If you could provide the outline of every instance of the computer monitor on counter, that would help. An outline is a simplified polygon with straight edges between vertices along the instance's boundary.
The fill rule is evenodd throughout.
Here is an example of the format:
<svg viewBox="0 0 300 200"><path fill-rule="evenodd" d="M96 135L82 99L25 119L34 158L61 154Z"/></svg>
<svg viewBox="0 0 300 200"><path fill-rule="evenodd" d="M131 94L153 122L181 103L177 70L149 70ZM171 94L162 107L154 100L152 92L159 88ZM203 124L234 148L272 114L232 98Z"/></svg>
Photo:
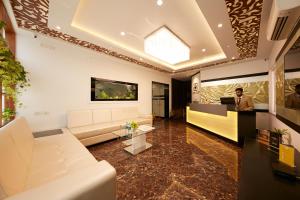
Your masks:
<svg viewBox="0 0 300 200"><path fill-rule="evenodd" d="M220 98L221 104L228 105L235 105L235 98L233 97L222 97Z"/></svg>

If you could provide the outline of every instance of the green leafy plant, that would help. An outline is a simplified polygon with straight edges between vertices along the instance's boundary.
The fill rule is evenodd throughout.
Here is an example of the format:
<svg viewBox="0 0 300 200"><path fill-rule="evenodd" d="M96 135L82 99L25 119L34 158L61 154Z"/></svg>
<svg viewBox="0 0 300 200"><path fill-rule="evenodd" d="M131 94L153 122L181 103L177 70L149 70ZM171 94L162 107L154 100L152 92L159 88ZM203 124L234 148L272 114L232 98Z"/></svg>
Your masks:
<svg viewBox="0 0 300 200"><path fill-rule="evenodd" d="M273 128L275 129L271 132L273 132L277 134L283 136L281 135L285 135L288 134L288 130L286 129L281 129Z"/></svg>
<svg viewBox="0 0 300 200"><path fill-rule="evenodd" d="M4 21L0 20L0 29L4 28L6 25L6 23Z"/></svg>
<svg viewBox="0 0 300 200"><path fill-rule="evenodd" d="M131 128L134 130L138 128L138 126L137 122L133 121L130 123Z"/></svg>
<svg viewBox="0 0 300 200"><path fill-rule="evenodd" d="M10 99L11 98L14 102L16 106L22 105L18 103L18 96L23 88L30 86L28 76L27 78L27 73L24 68L19 61L16 60L13 54L10 50L5 40L1 34L0 39L0 78L4 91L6 98ZM1 21L0 22L0 29L3 29L5 26L5 22Z"/></svg>
<svg viewBox="0 0 300 200"><path fill-rule="evenodd" d="M9 122L15 115L16 114L15 111L9 108L5 108L3 112L2 113L2 117L4 121L5 122Z"/></svg>

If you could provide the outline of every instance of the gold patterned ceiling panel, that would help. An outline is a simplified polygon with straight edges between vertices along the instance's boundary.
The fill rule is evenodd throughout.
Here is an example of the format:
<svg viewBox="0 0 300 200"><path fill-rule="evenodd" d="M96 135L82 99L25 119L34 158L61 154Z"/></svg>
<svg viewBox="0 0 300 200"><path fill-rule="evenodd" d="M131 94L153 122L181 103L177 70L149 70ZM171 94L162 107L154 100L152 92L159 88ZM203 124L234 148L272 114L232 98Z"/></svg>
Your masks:
<svg viewBox="0 0 300 200"><path fill-rule="evenodd" d="M19 27L40 33L51 37L60 39L71 43L77 45L111 56L152 69L164 72L171 72L133 58L108 49L63 33L49 28L48 25L49 0L10 0L17 23ZM227 7L235 38L239 53L239 58L232 60L201 66L201 68L206 67L223 64L248 58L255 57L257 54L258 41L262 8L263 0L225 0ZM184 72L200 68L199 66L196 66L181 70L177 72Z"/></svg>
<svg viewBox="0 0 300 200"><path fill-rule="evenodd" d="M229 63L241 60L248 58L253 58L257 56L257 53L259 36L261 17L263 2L263 0L225 0L228 11L229 16L237 46L239 54L239 57L233 60L224 61L216 63L206 65L199 67L200 66L195 66L188 69L178 70L177 73L185 72L201 68L205 68L218 65Z"/></svg>
<svg viewBox="0 0 300 200"><path fill-rule="evenodd" d="M256 57L257 53L259 34L261 18L261 14L262 10L263 0L225 0L233 30L234 35L239 53L239 57L243 59L246 58Z"/></svg>

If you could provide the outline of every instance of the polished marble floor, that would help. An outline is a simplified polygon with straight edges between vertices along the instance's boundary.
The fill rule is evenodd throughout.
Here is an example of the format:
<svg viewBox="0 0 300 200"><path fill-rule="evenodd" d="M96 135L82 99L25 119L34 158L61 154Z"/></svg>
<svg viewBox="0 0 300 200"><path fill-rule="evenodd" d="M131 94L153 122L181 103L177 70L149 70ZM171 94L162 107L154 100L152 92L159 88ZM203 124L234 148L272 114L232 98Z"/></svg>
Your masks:
<svg viewBox="0 0 300 200"><path fill-rule="evenodd" d="M217 137L206 133L181 121L163 120L155 120L154 125L157 130L147 134L147 141L154 145L150 149L135 156L128 153L123 150L122 140L115 140L89 147L90 152L99 160L106 160L112 164L116 169L117 173L117 194L118 200L130 200L137 199L141 200L154 199L165 199L180 200L184 199L215 200L237 199L237 192L241 152L240 148Z"/></svg>

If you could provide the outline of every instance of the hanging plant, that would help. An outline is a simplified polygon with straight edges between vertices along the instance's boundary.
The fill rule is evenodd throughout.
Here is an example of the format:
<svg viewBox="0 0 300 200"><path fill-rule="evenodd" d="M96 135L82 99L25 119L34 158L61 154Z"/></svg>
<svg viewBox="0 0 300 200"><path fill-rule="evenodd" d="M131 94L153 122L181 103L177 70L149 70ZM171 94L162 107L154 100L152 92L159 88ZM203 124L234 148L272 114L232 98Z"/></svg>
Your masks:
<svg viewBox="0 0 300 200"><path fill-rule="evenodd" d="M16 113L15 112L15 111L9 108L5 108L3 112L2 113L2 117L4 121L4 124L7 123L12 120Z"/></svg>
<svg viewBox="0 0 300 200"><path fill-rule="evenodd" d="M1 34L0 39L0 79L6 98L10 99L11 98L16 106L20 106L21 104L19 103L17 98L23 88L30 86L29 84L29 80L27 77L27 73L21 63L15 60L15 58L13 54L8 47L8 46L5 40ZM5 26L5 22L4 22L0 20L0 29L2 30ZM8 113L7 111L6 114ZM13 113L15 112L10 112Z"/></svg>

